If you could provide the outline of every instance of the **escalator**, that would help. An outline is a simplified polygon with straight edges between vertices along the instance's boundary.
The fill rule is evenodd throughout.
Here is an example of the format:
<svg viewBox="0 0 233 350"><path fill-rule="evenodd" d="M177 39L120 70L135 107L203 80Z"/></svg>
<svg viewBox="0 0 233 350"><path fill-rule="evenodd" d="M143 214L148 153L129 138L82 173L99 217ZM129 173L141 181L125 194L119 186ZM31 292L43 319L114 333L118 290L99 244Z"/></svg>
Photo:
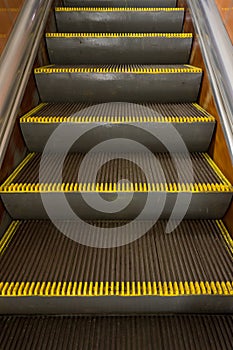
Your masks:
<svg viewBox="0 0 233 350"><path fill-rule="evenodd" d="M20 127L27 150L25 157L0 186L2 203L12 219L0 238L0 330L0 347L7 349L120 349L164 349L232 349L233 327L233 239L223 219L232 202L232 185L209 154L216 124L215 117L199 104L200 91L203 87L203 69L190 63L193 33L183 32L185 9L177 7L175 0L118 1L66 0L63 7L54 7L57 31L44 33L50 65L35 67L34 77L41 102L20 118Z"/></svg>

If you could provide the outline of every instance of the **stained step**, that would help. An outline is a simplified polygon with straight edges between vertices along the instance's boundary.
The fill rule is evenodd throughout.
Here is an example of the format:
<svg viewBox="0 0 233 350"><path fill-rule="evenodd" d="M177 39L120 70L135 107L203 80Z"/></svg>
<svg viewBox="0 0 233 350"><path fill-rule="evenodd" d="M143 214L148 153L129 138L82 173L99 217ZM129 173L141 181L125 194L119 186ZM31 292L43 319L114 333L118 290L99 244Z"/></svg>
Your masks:
<svg viewBox="0 0 233 350"><path fill-rule="evenodd" d="M177 0L123 0L71 0L63 0L63 2L64 6L69 7L123 7L155 7L162 7L160 8L167 7L173 7L173 9L176 5Z"/></svg>
<svg viewBox="0 0 233 350"><path fill-rule="evenodd" d="M79 64L140 64L178 64L187 63L189 58L192 41L192 34L187 34L183 33L179 34L137 33L51 33L47 33L46 36L48 51L51 63L72 65Z"/></svg>
<svg viewBox="0 0 233 350"><path fill-rule="evenodd" d="M159 32L170 33L181 32L183 23L184 13L184 8L149 8L143 7L139 8L117 7L113 8L105 7L56 7L55 11L57 26L59 32L111 32L136 32L140 33L149 32Z"/></svg>
<svg viewBox="0 0 233 350"><path fill-rule="evenodd" d="M0 188L3 202L12 217L26 219L54 217L58 219L72 219L75 212L80 218L91 219L112 219L112 214L117 219L133 219L139 216L144 219L169 218L172 212L173 218L205 219L223 217L230 203L232 196L232 186L206 153L178 154L139 152L125 153L129 145L120 140L115 144L119 152L102 152L98 153L94 150L86 155L81 153L58 154L44 153L41 159L41 154L31 153L25 159ZM61 141L67 148L74 142L70 136ZM104 149L109 149L107 143Z"/></svg>
<svg viewBox="0 0 233 350"><path fill-rule="evenodd" d="M197 99L202 76L202 69L187 65L83 65L67 67L54 65L35 69L35 75L41 99L44 102L151 102L168 103L195 102Z"/></svg>
<svg viewBox="0 0 233 350"><path fill-rule="evenodd" d="M21 129L28 149L32 152L42 152L48 141L58 127L63 128L65 137L67 131L77 129L77 141L70 147L70 152L87 152L100 142L110 139L119 138L132 139L144 145L150 150L154 152L166 152L171 149L179 152L183 141L190 152L203 152L207 151L211 140L215 124L215 119L206 111L197 104L162 104L148 103L143 104L121 103L110 103L96 104L92 103L66 104L52 104L42 103L20 119ZM58 152L61 144L63 144L60 139L58 144L54 143L51 151ZM175 144L174 140L178 133L180 139ZM163 134L165 138L164 143L160 142ZM135 144L133 150L137 152L137 145Z"/></svg>
<svg viewBox="0 0 233 350"><path fill-rule="evenodd" d="M233 242L222 221L183 221L170 234L166 233L167 221L152 222L142 221L127 222L123 221L100 221L96 222L62 221L58 220L53 224L49 221L13 221L0 243L1 260L0 283L0 305L2 313L26 314L30 313L39 314L109 313L113 314L166 312L171 313L232 313L233 287Z"/></svg>

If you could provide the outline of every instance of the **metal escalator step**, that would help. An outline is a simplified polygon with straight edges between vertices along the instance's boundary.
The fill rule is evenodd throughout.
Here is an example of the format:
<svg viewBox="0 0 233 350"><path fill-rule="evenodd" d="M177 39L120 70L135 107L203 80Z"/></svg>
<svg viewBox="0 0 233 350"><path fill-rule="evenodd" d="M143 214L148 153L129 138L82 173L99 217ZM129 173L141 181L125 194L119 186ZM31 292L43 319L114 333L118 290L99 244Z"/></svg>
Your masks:
<svg viewBox="0 0 233 350"><path fill-rule="evenodd" d="M78 128L82 135L81 139L72 145L70 152L87 152L101 141L108 139L121 138L132 139L144 145L153 152L165 152L171 147L175 152L181 145L175 145L173 137L167 137L166 142L166 148L155 136L163 132L169 134L171 126L176 129L190 152L203 152L207 151L211 140L215 124L215 118L195 103L191 104L164 104L146 103L142 104L122 103L115 103L93 104L95 103L63 104L51 104L43 103L38 106L20 119L21 129L28 149L32 152L43 152L45 146L52 135L60 124L64 122L64 132L68 128ZM58 146L54 144L54 153L58 150ZM90 131L90 126L93 127Z"/></svg>
<svg viewBox="0 0 233 350"><path fill-rule="evenodd" d="M4 350L13 349L29 350L33 349L50 350L72 349L87 350L119 349L126 350L133 349L137 350L152 349L184 350L188 349L193 350L201 349L210 350L216 349L221 350L232 350L233 324L233 316L229 315L167 315L163 316L99 316L95 317L91 316L52 316L48 317L44 316L34 316L28 317L18 316L5 316L0 318L0 341Z"/></svg>
<svg viewBox="0 0 233 350"><path fill-rule="evenodd" d="M79 216L86 219L112 219L113 214L99 206L91 206L87 198L93 202L101 194L105 204L117 200L122 205L121 209L115 210L114 215L115 219L133 219L141 213L143 219L154 219L155 215L160 215L161 218L169 218L177 199L175 219L186 212L185 218L193 219L214 218L221 218L225 213L230 203L232 196L232 186L208 155L204 153L180 154L173 154L163 153L153 154L149 152L127 153L120 153L90 152L86 155L81 153L57 154L45 153L41 161L41 154L29 154L14 172L0 188L3 201L8 211L13 218L31 219L48 217L41 196L44 192L44 199L51 201L50 205L56 218L69 219L73 217L73 211ZM64 193L67 200L72 209L72 213L64 204ZM117 149L126 147L123 142L117 142ZM183 203L187 203L184 211ZM146 206L146 211L141 210Z"/></svg>
<svg viewBox="0 0 233 350"><path fill-rule="evenodd" d="M62 232L49 221L36 221L13 221L0 243L0 260L1 264L0 279L0 305L2 313L41 313L53 314L82 313L151 313L155 312L180 313L233 313L233 242L222 221L184 221L168 235L165 230L167 221L159 221L147 231L148 221L134 221L130 226L124 221L92 221L87 223L66 221L62 222ZM104 248L103 238L110 234L108 248ZM112 235L109 230L120 226L124 228L121 232L115 231ZM143 232L140 238L135 237L135 232ZM91 236L90 225L95 225ZM123 241L117 241L120 234ZM115 246L116 242L122 245Z"/></svg>
<svg viewBox="0 0 233 350"><path fill-rule="evenodd" d="M111 7L109 8L116 7L133 7L131 8L140 7L158 7L165 8L163 7L174 8L176 5L176 0L64 0L63 2L65 7Z"/></svg>
<svg viewBox="0 0 233 350"><path fill-rule="evenodd" d="M107 64L130 64L134 63L141 64L172 64L187 63L189 58L192 41L192 34L187 34L183 33L177 34L140 33L47 33L46 38L50 62L57 64Z"/></svg>
<svg viewBox="0 0 233 350"><path fill-rule="evenodd" d="M44 102L146 102L172 103L191 102L195 102L197 99L202 76L202 69L187 65L83 65L67 67L54 65L35 69L35 76L41 99Z"/></svg>
<svg viewBox="0 0 233 350"><path fill-rule="evenodd" d="M163 33L181 32L183 23L184 13L184 8L159 8L143 7L139 8L117 7L113 8L105 7L57 7L55 10L56 19L59 32L130 32L165 32Z"/></svg>

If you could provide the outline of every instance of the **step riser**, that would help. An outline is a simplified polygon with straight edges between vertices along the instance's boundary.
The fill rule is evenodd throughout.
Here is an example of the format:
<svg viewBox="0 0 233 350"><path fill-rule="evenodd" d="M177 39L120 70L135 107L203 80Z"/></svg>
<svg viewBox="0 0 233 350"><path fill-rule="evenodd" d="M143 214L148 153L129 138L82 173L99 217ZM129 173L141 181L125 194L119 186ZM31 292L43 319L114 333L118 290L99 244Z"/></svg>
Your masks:
<svg viewBox="0 0 233 350"><path fill-rule="evenodd" d="M128 1L116 0L64 0L63 2L65 7L152 7L150 8L159 7L165 7L170 8L168 7L174 8L176 5L176 0L126 0Z"/></svg>
<svg viewBox="0 0 233 350"><path fill-rule="evenodd" d="M232 197L232 193L218 193L193 193L190 204L184 219L219 219L223 217L229 206ZM47 219L48 217L42 202L40 193L25 193L16 193L2 194L2 199L4 204L12 218L17 219ZM118 193L118 199L126 209L114 214L114 219L121 220L134 219L141 212L145 205L147 197L147 193L135 193L131 204L132 192ZM98 220L101 219L112 220L112 214L96 211L86 204L82 197L81 193L66 193L67 200L75 213L82 218L89 220L94 219ZM176 193L155 192L153 195L154 207L148 209L142 219L146 220L149 219L153 220L158 213L156 207L160 209L164 196L166 195L166 202L160 219L169 219L175 204L177 197ZM47 200L51 202L50 208L53 208L53 214L56 219L73 219L64 209L62 195L58 193L49 193L46 196ZM116 200L116 194L112 193L102 193L101 196L107 201ZM89 198L95 203L96 194L88 193ZM189 193L181 193L185 202L189 197ZM178 220L180 213L177 213L178 217L173 217ZM181 214L183 212L181 207Z"/></svg>
<svg viewBox="0 0 233 350"><path fill-rule="evenodd" d="M102 123L80 123L76 124L70 123L63 124L64 134L75 127L81 130L82 138L70 148L70 152L78 152L85 153L102 141L109 139L120 138L132 139L144 145L153 152L167 152L167 148L157 139L148 132L142 130L140 123L120 124ZM171 132L171 125L176 129L186 145L187 149L191 152L203 152L207 151L209 146L214 129L215 124L214 122L202 123L143 123L143 126L147 128L147 130L156 135L163 133L167 133ZM48 123L44 124L40 123L21 123L21 129L27 146L30 152L43 152L45 146L49 138L60 124L58 123ZM168 137L166 144L167 147L175 152L180 150L180 144L175 145L172 139ZM63 151L62 146L63 142L59 139L59 144L55 145L51 150L51 152L56 152ZM115 142L112 147L107 149L111 152L117 152ZM138 149L135 143L133 149L128 151L140 152L142 148ZM91 131L89 131L91 125L96 128Z"/></svg>
<svg viewBox="0 0 233 350"><path fill-rule="evenodd" d="M41 99L44 102L128 102L150 102L167 103L172 102L176 103L183 102L195 102L198 96L202 74L198 73L149 74L123 73L53 73L51 74L41 73L36 75L36 79Z"/></svg>
<svg viewBox="0 0 233 350"><path fill-rule="evenodd" d="M149 296L131 297L117 297L111 296L93 297L44 297L0 297L0 306L2 314L48 314L52 315L63 314L138 314L142 313L147 314L157 313L174 314L182 313L185 314L193 313L220 314L229 314L233 313L233 297L209 296L194 296L172 297Z"/></svg>
<svg viewBox="0 0 233 350"><path fill-rule="evenodd" d="M148 33L152 32L169 33L181 32L182 28L184 13L183 11L153 11L149 12L143 11L118 11L106 12L102 11L98 12L84 11L71 11L69 12L56 12L56 19L59 32L68 32L66 33L75 32L123 32Z"/></svg>
<svg viewBox="0 0 233 350"><path fill-rule="evenodd" d="M170 64L187 63L190 53L192 38L119 38L82 38L47 38L47 43L48 51L51 63L60 64L95 64L109 63L122 64L138 63L145 64Z"/></svg>

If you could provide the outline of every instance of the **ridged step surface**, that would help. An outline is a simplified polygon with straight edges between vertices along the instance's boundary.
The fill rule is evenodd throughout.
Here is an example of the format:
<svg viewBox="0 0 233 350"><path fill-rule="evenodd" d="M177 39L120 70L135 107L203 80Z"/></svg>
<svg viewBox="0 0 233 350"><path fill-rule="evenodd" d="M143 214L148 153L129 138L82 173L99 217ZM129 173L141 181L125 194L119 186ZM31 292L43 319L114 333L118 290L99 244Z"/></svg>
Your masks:
<svg viewBox="0 0 233 350"><path fill-rule="evenodd" d="M43 152L45 146L49 138L55 131L58 126L63 123L65 137L65 131L77 128L77 133L81 133L79 140L72 145L70 151L75 152L87 152L100 142L108 139L121 138L132 139L144 145L153 152L165 152L169 149L176 151L180 151L181 143L174 143L174 135L177 131L190 152L203 152L207 151L211 140L215 124L215 119L206 111L197 104L159 104L151 103L143 104L121 103L115 103L97 104L92 103L66 104L41 104L20 119L21 129L28 149L32 152ZM57 152L59 147L62 143L59 138L59 146L55 142L52 151ZM166 138L165 146L159 139L164 134ZM136 144L134 144L134 151L138 150Z"/></svg>
<svg viewBox="0 0 233 350"><path fill-rule="evenodd" d="M173 102L177 103L186 102L195 102L198 96L202 75L202 70L193 66L185 65L85 65L67 67L54 65L35 69L35 76L41 99L44 102L153 102L166 103Z"/></svg>
<svg viewBox="0 0 233 350"><path fill-rule="evenodd" d="M148 34L130 33L79 33L47 33L46 36L48 51L51 63L68 65L77 64L137 64L179 64L187 63L189 58L192 41L192 34L158 34L152 33Z"/></svg>
<svg viewBox="0 0 233 350"><path fill-rule="evenodd" d="M59 32L137 32L141 33L148 32L165 32L163 33L181 32L183 23L184 13L184 8L159 8L143 7L139 8L121 7L123 8L115 7L69 7L65 8L57 7L55 11L57 26Z"/></svg>
<svg viewBox="0 0 233 350"><path fill-rule="evenodd" d="M147 203L148 205L142 217L148 219L161 214L161 218L169 218L175 203L178 193L180 195L175 218L187 211L185 218L221 218L227 209L232 197L232 186L206 153L176 154L159 153L154 155L148 152L132 153L89 153L85 159L85 154L77 153L69 153L66 158L61 154L45 154L41 162L41 154L29 154L14 172L1 187L2 199L12 218L47 218L47 214L44 208L40 193L47 193L46 198L50 198L54 216L58 218L70 219L69 211L61 205L63 193L66 192L66 197L73 210L81 217L89 219L111 219L113 214L98 208L94 209L85 201L82 195L84 192L92 200L97 197L96 193L100 193L105 201L113 201L117 198L122 207L113 216L118 219L131 219L136 217ZM124 149L125 145L118 142L117 147L121 145ZM185 212L182 202L186 203ZM150 193L150 202L146 201Z"/></svg>
<svg viewBox="0 0 233 350"><path fill-rule="evenodd" d="M144 312L213 312L232 312L233 286L233 242L222 221L184 221L170 233L166 233L166 221L159 221L147 231L149 221L136 221L130 224L124 221L73 222L69 221L55 222L62 229L61 233L50 221L13 221L0 242L1 261L0 284L0 304L2 313L55 313L101 312L116 313L139 312L142 307ZM47 306L46 297L51 298ZM110 231L114 227L116 231Z"/></svg>
<svg viewBox="0 0 233 350"><path fill-rule="evenodd" d="M188 316L184 316L163 316L105 317L46 317L40 316L28 317L9 317L5 316L0 318L0 342L5 350L21 349L22 350L40 349L47 350L59 350L64 349L71 350L75 349L86 350L120 349L125 350L133 349L137 350L154 349L185 350L185 349L196 350L202 349L209 350L232 350L233 324L233 316L200 316L196 315Z"/></svg>

